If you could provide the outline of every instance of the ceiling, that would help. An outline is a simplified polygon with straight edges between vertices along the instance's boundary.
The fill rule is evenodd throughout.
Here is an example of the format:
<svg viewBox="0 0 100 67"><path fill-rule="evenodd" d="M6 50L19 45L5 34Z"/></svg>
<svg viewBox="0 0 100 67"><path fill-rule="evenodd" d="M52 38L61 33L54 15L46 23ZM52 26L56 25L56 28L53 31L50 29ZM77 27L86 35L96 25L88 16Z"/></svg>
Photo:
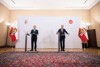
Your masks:
<svg viewBox="0 0 100 67"><path fill-rule="evenodd" d="M100 2L100 0L0 0L0 2L6 6L8 8L12 10L21 10L26 9L24 10L32 9L30 10L39 9L89 9L99 2Z"/></svg>

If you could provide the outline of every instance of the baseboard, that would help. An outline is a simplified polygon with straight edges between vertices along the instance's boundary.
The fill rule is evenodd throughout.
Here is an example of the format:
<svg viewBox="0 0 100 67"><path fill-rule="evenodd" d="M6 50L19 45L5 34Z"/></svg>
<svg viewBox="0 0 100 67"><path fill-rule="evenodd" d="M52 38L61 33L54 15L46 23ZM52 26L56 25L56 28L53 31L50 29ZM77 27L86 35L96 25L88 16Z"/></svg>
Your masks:
<svg viewBox="0 0 100 67"><path fill-rule="evenodd" d="M13 48L11 47L15 48L15 46L0 46L0 48Z"/></svg>
<svg viewBox="0 0 100 67"><path fill-rule="evenodd" d="M0 46L0 48L5 48L5 46Z"/></svg>
<svg viewBox="0 0 100 67"><path fill-rule="evenodd" d="M99 49L100 49L100 47L96 47Z"/></svg>

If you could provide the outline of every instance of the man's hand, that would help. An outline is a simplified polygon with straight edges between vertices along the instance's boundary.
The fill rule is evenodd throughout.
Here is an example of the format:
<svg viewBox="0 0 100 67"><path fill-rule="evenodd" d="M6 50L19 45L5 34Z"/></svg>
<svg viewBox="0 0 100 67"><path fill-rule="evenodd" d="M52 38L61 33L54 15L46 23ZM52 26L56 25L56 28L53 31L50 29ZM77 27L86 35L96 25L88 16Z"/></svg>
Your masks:
<svg viewBox="0 0 100 67"><path fill-rule="evenodd" d="M31 34L27 33L28 36L31 36L29 35Z"/></svg>

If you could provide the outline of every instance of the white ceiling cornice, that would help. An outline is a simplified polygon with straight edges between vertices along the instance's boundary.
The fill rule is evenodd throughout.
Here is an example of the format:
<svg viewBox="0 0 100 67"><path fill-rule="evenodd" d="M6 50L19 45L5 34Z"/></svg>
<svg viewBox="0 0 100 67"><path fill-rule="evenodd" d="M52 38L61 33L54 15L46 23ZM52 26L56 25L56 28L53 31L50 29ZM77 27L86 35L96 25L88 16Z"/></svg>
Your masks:
<svg viewBox="0 0 100 67"><path fill-rule="evenodd" d="M94 6L99 2L100 2L100 0L95 0L95 1L91 3L91 5L87 8L90 9Z"/></svg>
<svg viewBox="0 0 100 67"><path fill-rule="evenodd" d="M10 9L10 7L7 3L2 0L0 0L0 4L1 3L9 9Z"/></svg>
<svg viewBox="0 0 100 67"><path fill-rule="evenodd" d="M0 0L0 2L8 8L8 9L13 10L46 10L44 9L48 10L51 9L49 10L54 9L84 9L82 10L86 9L84 10L88 9L86 10L90 9L99 2L100 2L100 0Z"/></svg>

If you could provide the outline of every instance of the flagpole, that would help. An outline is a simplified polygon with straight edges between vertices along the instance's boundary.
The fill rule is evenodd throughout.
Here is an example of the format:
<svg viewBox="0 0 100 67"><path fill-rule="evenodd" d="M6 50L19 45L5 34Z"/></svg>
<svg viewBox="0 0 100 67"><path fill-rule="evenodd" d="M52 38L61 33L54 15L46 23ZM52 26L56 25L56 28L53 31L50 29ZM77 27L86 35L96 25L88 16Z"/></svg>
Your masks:
<svg viewBox="0 0 100 67"><path fill-rule="evenodd" d="M7 46L8 42L7 44L8 40L8 32L9 26L7 26L7 30L6 41L6 48L8 45Z"/></svg>

